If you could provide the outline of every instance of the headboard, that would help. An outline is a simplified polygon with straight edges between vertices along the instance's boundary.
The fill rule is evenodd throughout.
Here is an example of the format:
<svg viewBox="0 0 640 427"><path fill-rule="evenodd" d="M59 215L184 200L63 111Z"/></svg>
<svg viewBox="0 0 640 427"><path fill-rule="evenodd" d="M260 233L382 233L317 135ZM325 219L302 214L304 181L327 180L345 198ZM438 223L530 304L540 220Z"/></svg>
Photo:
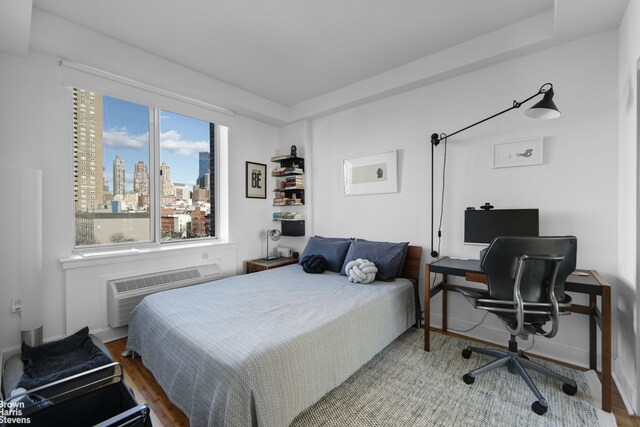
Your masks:
<svg viewBox="0 0 640 427"><path fill-rule="evenodd" d="M423 248L420 246L413 246L409 245L407 249L407 252L402 272L401 277L410 279L414 279L417 283L419 280L419 276L421 257L422 252Z"/></svg>
<svg viewBox="0 0 640 427"><path fill-rule="evenodd" d="M421 261L422 247L420 246L408 246L405 261L402 272L401 277L405 278L412 279L414 290L415 316L416 321L414 326L419 329L422 321L422 313L419 296L419 274Z"/></svg>

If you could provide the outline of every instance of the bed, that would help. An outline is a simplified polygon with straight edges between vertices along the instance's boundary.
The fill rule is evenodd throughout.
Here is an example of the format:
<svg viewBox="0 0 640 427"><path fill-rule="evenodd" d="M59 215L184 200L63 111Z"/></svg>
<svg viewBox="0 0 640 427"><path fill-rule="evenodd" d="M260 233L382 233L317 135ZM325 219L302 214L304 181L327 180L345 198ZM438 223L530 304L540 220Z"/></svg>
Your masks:
<svg viewBox="0 0 640 427"><path fill-rule="evenodd" d="M139 355L173 403L187 415L192 426L287 426L301 412L344 381L365 363L416 322L417 284L421 247L409 246L401 277L392 282L352 283L338 273L306 274L298 264L247 275L241 275L210 283L163 292L146 297L131 314L127 348Z"/></svg>

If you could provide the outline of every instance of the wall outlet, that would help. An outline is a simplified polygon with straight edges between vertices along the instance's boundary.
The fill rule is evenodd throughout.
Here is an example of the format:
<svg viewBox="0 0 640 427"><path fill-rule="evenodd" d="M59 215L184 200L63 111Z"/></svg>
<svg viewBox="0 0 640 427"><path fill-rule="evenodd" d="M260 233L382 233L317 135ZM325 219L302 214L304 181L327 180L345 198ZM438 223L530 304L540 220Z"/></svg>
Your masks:
<svg viewBox="0 0 640 427"><path fill-rule="evenodd" d="M21 298L15 298L11 300L11 312L17 312L21 311L22 307L22 302Z"/></svg>

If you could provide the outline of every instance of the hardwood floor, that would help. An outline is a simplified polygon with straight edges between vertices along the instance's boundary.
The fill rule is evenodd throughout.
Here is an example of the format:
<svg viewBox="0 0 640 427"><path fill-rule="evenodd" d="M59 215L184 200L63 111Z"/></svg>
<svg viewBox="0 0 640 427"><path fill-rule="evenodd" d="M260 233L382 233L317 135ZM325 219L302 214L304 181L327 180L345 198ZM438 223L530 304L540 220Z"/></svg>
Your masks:
<svg viewBox="0 0 640 427"><path fill-rule="evenodd" d="M134 391L136 398L140 403L146 402L152 410L152 419L154 426L190 426L187 417L171 403L150 372L144 367L140 358L122 358L121 353L125 350L126 342L126 337L106 344L114 359L122 365L125 371L125 379L127 383ZM633 417L628 414L615 384L612 386L612 411L619 427L640 427L640 417ZM456 334L448 333L447 335L457 336Z"/></svg>
<svg viewBox="0 0 640 427"><path fill-rule="evenodd" d="M151 373L144 366L140 358L131 359L122 357L121 353L125 351L126 341L126 337L106 344L114 359L122 365L125 371L125 380L128 385L132 387L137 400L141 403L147 403L154 415L152 421L154 426L189 426L189 422L186 416L177 408L171 403L162 389L157 383Z"/></svg>

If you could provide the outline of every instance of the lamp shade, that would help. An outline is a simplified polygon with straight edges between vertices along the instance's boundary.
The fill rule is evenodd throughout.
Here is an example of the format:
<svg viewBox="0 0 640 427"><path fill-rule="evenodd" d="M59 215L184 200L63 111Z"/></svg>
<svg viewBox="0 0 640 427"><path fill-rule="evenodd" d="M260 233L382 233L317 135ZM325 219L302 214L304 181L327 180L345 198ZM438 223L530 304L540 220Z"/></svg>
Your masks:
<svg viewBox="0 0 640 427"><path fill-rule="evenodd" d="M560 112L553 101L554 94L553 89L550 89L544 93L543 99L525 111L525 115L532 118L545 120L549 119L553 119L557 118L561 116Z"/></svg>
<svg viewBox="0 0 640 427"><path fill-rule="evenodd" d="M269 249L269 240L271 240L278 241L281 237L282 234L280 230L276 229L269 229L271 230L266 230L266 237L267 253L266 260L278 258L274 256L270 256Z"/></svg>
<svg viewBox="0 0 640 427"><path fill-rule="evenodd" d="M272 230L267 230L267 234L270 239L276 241L280 239L281 235L281 231L277 229L270 229Z"/></svg>

